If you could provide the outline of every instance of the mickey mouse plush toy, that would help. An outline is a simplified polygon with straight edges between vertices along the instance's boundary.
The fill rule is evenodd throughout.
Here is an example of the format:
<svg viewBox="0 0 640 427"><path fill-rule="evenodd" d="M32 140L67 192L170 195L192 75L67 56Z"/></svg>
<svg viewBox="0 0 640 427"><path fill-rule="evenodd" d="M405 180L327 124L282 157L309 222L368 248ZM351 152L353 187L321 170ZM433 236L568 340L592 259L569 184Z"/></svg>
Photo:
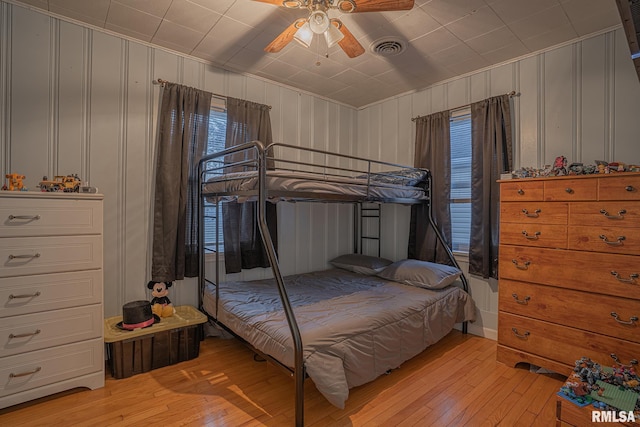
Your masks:
<svg viewBox="0 0 640 427"><path fill-rule="evenodd" d="M168 289L174 284L171 282L162 282L150 281L147 285L148 289L152 290L153 299L151 300L152 310L153 313L161 317L169 317L173 315L175 311L171 302L167 295L169 293Z"/></svg>

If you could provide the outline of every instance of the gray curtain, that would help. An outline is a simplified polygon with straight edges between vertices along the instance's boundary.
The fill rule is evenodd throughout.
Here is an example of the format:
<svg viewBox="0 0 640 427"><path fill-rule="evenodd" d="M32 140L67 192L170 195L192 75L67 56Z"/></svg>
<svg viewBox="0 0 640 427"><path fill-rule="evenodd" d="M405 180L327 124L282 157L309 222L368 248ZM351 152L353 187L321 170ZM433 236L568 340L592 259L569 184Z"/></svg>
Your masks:
<svg viewBox="0 0 640 427"><path fill-rule="evenodd" d="M204 91L172 83L165 83L162 94L157 142L157 158L154 205L152 262L152 281L173 281L198 276L197 225L197 164L206 151L208 135L209 114L212 94Z"/></svg>
<svg viewBox="0 0 640 427"><path fill-rule="evenodd" d="M472 201L469 260L469 273L486 278L498 278L499 210L499 186L497 182L501 174L512 170L512 131L509 95L504 95L471 104L472 136L472 184L471 195Z"/></svg>
<svg viewBox="0 0 640 427"><path fill-rule="evenodd" d="M258 211L257 202L237 203L232 202L223 204L223 222L225 265L226 273L235 273L245 269L271 266L263 246L257 220ZM227 123L226 146L230 147L252 141L257 140L266 146L272 142L272 136L269 107L265 105L233 98L227 98ZM266 203L266 219L273 242L274 247L277 252L277 229L276 208L274 204ZM236 162L242 160L242 154L237 154L230 161Z"/></svg>
<svg viewBox="0 0 640 427"><path fill-rule="evenodd" d="M414 166L430 169L432 177L432 185L431 198L433 217L449 247L451 242L450 197L451 168L450 131L450 110L416 118L416 132ZM427 207L423 205L413 205L411 212L411 221L408 254L409 258L417 259L447 264L451 263L446 251L436 239L436 235L429 225Z"/></svg>

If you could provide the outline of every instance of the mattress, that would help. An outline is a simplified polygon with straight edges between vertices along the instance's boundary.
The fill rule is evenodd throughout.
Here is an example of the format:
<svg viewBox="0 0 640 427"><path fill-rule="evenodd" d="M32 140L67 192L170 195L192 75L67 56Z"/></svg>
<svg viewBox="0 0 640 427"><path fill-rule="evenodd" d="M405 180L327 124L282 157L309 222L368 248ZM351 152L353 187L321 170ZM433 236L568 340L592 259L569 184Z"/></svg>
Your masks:
<svg viewBox="0 0 640 427"><path fill-rule="evenodd" d="M391 369L396 368L448 334L456 323L475 320L475 309L471 296L455 285L441 290L429 290L337 269L321 271L285 277L284 281L301 333L304 351L303 358L307 372L319 391L335 406L343 409L351 388L369 382ZM275 281L269 279L247 282L225 282L220 285L220 300L217 317L218 321L262 352L269 355L288 367L294 367L294 352L290 330L283 311ZM207 285L203 301L204 308L211 316L216 317L215 286Z"/></svg>
<svg viewBox="0 0 640 427"><path fill-rule="evenodd" d="M267 171L265 187L272 192L294 192L303 195L315 194L319 197L333 196L343 196L347 198L386 199L405 199L424 200L428 198L421 188L409 185L402 185L374 180L370 181L363 177L354 177L354 178L317 174L305 172L283 171ZM209 179L203 187L203 194L220 194L257 191L258 176L256 171L230 173ZM256 199L254 197L248 197L241 195L228 195L222 199L227 200L236 200L240 202ZM276 197L269 197L270 201L287 200L295 199L295 195L276 195Z"/></svg>

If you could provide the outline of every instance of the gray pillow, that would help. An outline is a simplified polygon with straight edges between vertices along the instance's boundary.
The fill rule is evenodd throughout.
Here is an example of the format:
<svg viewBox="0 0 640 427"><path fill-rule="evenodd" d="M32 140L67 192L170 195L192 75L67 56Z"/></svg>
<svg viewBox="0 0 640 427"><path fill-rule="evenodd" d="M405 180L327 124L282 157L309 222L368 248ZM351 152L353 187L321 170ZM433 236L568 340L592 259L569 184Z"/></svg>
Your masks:
<svg viewBox="0 0 640 427"><path fill-rule="evenodd" d="M461 274L460 270L451 266L412 259L406 259L394 263L390 265L377 275L381 278L428 289L441 289L453 283Z"/></svg>
<svg viewBox="0 0 640 427"><path fill-rule="evenodd" d="M387 259L360 254L346 254L337 257L328 262L335 267L366 275L373 275L379 272L392 263L392 261Z"/></svg>

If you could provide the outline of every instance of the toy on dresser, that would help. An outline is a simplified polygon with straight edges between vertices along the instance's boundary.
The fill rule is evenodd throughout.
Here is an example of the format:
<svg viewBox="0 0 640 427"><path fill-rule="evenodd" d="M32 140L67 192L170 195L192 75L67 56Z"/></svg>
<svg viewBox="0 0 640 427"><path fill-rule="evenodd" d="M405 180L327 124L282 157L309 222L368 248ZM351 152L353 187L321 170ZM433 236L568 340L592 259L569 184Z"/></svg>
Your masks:
<svg viewBox="0 0 640 427"><path fill-rule="evenodd" d="M9 174L6 174L5 177L8 181L7 184L3 185L2 190L9 191L27 191L27 188L23 186L23 181L26 177L24 175L13 173Z"/></svg>
<svg viewBox="0 0 640 427"><path fill-rule="evenodd" d="M163 282L152 281L147 283L147 288L151 290L153 298L151 304L153 313L161 317L169 317L173 315L175 311L173 305L168 297L169 292L168 288L170 288L174 283L169 281Z"/></svg>

